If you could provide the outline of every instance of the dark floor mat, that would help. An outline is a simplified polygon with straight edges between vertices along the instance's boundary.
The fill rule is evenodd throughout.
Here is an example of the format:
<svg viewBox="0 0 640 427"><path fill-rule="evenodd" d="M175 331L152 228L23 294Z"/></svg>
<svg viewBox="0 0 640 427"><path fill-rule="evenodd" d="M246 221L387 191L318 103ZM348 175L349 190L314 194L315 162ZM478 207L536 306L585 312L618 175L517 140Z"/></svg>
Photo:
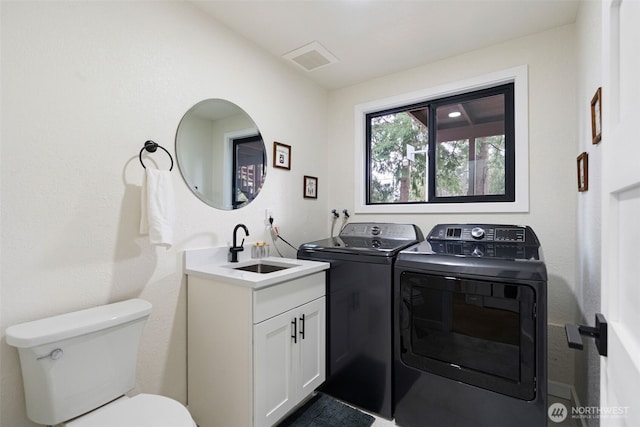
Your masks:
<svg viewBox="0 0 640 427"><path fill-rule="evenodd" d="M280 423L277 427L370 427L373 423L375 419L371 416L344 404L337 400L323 394L318 394Z"/></svg>

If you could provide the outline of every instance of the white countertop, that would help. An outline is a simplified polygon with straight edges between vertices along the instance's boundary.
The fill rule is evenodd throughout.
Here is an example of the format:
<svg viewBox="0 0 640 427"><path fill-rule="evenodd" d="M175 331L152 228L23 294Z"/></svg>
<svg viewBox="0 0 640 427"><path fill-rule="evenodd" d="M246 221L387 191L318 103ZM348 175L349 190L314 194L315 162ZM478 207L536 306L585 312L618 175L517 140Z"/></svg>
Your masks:
<svg viewBox="0 0 640 427"><path fill-rule="evenodd" d="M229 248L225 246L209 248L185 250L185 274L213 280L245 286L257 289L277 284L329 269L330 263L277 257L268 257L253 260L250 256L251 248L247 246L244 251L238 253L239 257L239 263L232 263L227 260ZM257 273L233 269L236 267L240 267L257 263L260 262L272 265L290 266L292 267L269 273Z"/></svg>

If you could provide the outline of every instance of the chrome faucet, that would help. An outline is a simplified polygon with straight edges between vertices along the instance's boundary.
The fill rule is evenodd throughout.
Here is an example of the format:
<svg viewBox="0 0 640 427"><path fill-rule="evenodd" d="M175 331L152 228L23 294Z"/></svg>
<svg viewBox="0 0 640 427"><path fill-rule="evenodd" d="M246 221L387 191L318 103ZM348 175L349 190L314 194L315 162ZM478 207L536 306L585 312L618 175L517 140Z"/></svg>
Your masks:
<svg viewBox="0 0 640 427"><path fill-rule="evenodd" d="M237 224L234 229L233 234L233 246L229 249L230 255L231 253L231 258L230 262L238 262L238 253L244 250L243 244L245 239L243 237L242 241L238 247L237 244L237 232L240 227L245 231L245 236L249 236L249 232L247 228L244 224Z"/></svg>

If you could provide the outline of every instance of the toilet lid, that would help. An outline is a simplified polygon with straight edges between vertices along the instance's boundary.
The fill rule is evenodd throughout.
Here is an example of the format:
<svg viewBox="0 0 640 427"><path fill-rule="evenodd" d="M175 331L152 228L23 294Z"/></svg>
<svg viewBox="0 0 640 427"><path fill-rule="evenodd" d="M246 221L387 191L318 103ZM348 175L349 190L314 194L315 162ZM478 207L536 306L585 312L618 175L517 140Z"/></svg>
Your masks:
<svg viewBox="0 0 640 427"><path fill-rule="evenodd" d="M130 398L122 398L117 400L66 424L67 427L194 427L195 424L188 411L183 405L172 399L163 396L146 394L140 394Z"/></svg>

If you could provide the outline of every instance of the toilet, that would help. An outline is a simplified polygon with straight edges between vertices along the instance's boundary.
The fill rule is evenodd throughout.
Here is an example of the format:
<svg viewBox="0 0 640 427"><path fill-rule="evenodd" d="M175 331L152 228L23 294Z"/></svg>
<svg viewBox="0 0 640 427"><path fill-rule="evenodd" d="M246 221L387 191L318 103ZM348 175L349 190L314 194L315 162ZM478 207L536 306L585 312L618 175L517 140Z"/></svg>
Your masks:
<svg viewBox="0 0 640 427"><path fill-rule="evenodd" d="M138 346L145 322L151 312L151 303L141 299L132 299L120 302L65 314L12 326L6 330L6 341L10 345L18 348L25 393L27 415L33 422L44 425L61 424L68 427L197 427L185 406L167 397L143 393L132 397L124 395L135 387Z"/></svg>

